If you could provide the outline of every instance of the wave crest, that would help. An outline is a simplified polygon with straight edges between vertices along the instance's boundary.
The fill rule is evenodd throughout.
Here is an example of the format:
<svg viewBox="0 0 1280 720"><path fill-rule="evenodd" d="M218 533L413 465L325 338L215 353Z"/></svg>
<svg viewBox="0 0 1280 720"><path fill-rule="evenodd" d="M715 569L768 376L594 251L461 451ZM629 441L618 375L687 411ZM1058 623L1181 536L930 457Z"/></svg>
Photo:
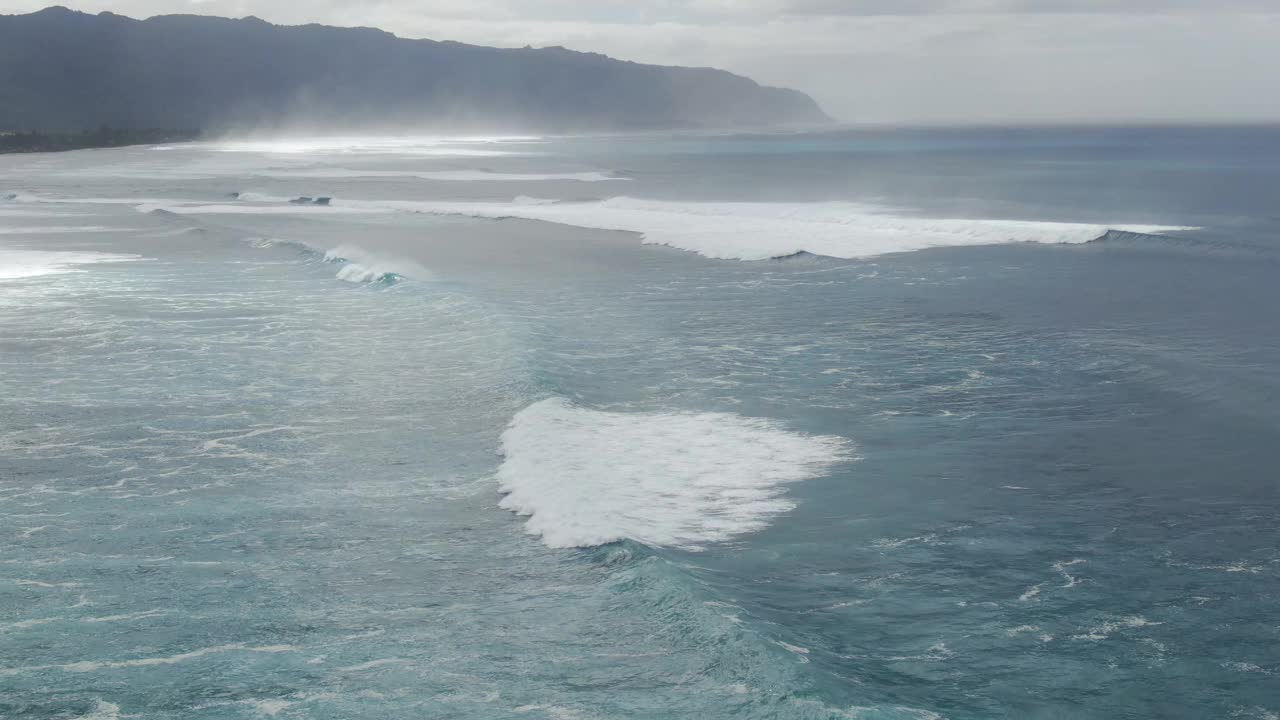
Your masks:
<svg viewBox="0 0 1280 720"><path fill-rule="evenodd" d="M416 262L380 256L368 252L358 246L343 245L325 252L323 257L326 262L339 263L343 266L336 273L337 278L344 281L358 283L395 281L401 277L410 277L420 280L432 279L432 273Z"/></svg>

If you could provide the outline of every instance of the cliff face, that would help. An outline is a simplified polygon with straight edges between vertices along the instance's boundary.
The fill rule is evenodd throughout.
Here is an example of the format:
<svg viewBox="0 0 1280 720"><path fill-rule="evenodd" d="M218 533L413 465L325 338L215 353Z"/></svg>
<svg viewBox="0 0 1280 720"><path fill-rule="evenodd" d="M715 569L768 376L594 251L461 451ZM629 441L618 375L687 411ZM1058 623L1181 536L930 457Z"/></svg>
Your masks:
<svg viewBox="0 0 1280 720"><path fill-rule="evenodd" d="M402 39L380 30L318 26L279 27L254 18L236 20L198 16L163 16L140 21L108 13L89 15L55 7L30 15L0 16L0 129L77 129L96 126L209 128L305 122L337 128L376 124L384 126L526 128L567 131L769 126L829 122L814 100L798 91L760 86L749 79L719 70L645 65L559 48L500 49L437 41Z"/></svg>

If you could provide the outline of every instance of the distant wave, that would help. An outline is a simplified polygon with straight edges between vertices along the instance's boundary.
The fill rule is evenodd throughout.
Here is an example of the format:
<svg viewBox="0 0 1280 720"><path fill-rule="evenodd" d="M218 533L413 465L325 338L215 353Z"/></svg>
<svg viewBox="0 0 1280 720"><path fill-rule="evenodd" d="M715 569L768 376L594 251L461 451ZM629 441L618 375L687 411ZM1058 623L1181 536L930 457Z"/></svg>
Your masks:
<svg viewBox="0 0 1280 720"><path fill-rule="evenodd" d="M333 136L325 137L280 139L262 138L241 139L198 144L194 147L221 152L298 155L308 154L396 155L427 156L486 157L519 154L531 154L526 150L509 147L540 142L542 138L530 136L436 137L377 137ZM163 146L153 149L162 150L170 147Z"/></svg>
<svg viewBox="0 0 1280 720"><path fill-rule="evenodd" d="M97 205L114 205L135 206L150 203L161 203L170 202L174 203L193 202L199 202L193 200L187 201L144 198L65 197L53 197L27 193L11 193L4 198L15 203L41 205L47 204L58 205L70 204Z"/></svg>
<svg viewBox="0 0 1280 720"><path fill-rule="evenodd" d="M49 251L16 249L0 247L0 281L18 279L73 272L84 272L79 266L100 263L129 262L144 259L138 255L83 251Z"/></svg>
<svg viewBox="0 0 1280 720"><path fill-rule="evenodd" d="M177 214L297 214L308 213L365 214L411 212L493 219L525 219L588 228L639 233L645 243L665 245L717 259L762 260L806 253L837 258L858 259L933 248L1017 243L1078 244L1109 238L1151 237L1198 228L1167 225L1100 224L994 219L925 218L882 206L842 202L787 203L749 202L686 202L643 199L624 196L588 201L559 201L522 196L506 202L331 199L328 205L248 192L227 203L206 203L201 201L112 198L79 199L72 201L22 196L24 202L73 202L89 204L132 204L141 212L165 211Z"/></svg>
<svg viewBox="0 0 1280 720"><path fill-rule="evenodd" d="M6 207L0 207L0 217L57 217L58 213L46 210Z"/></svg>
<svg viewBox="0 0 1280 720"><path fill-rule="evenodd" d="M360 207L348 205L340 207L312 204L296 204L288 203L279 205L219 203L208 204L165 201L136 203L136 208L139 212L150 213L161 211L181 215L221 215L232 214L291 215L312 213L343 214L384 214L395 210L372 207Z"/></svg>
<svg viewBox="0 0 1280 720"><path fill-rule="evenodd" d="M22 226L0 227L0 235L64 234L131 232L136 232L138 228L111 227L94 225L92 226Z"/></svg>
<svg viewBox="0 0 1280 720"><path fill-rule="evenodd" d="M517 414L502 437L503 462L496 477L505 496L500 506L528 517L527 529L552 548L587 547L628 539L652 545L694 549L766 527L769 519L794 507L784 494L787 484L819 476L834 464L850 458L849 442L841 438L793 433L774 421L721 413L630 413L589 410L555 398L537 402Z"/></svg>
<svg viewBox="0 0 1280 720"><path fill-rule="evenodd" d="M562 201L554 199L541 198L522 195L513 199L513 203L521 205L544 205L555 204Z"/></svg>
<svg viewBox="0 0 1280 720"><path fill-rule="evenodd" d="M232 193L231 197L236 200L247 202L280 203L288 202L291 198L287 197L270 195L262 193L245 191L247 192L240 192Z"/></svg>
<svg viewBox="0 0 1280 720"><path fill-rule="evenodd" d="M262 171L255 174L276 178L338 179L351 178L415 178L424 180L462 182L526 182L549 181L594 182L625 181L630 179L596 171L560 173L521 173L480 170L448 170L426 171L390 170L370 170L331 168Z"/></svg>
<svg viewBox="0 0 1280 720"><path fill-rule="evenodd" d="M623 196L600 201L531 204L527 202L492 203L472 202L356 201L341 203L345 207L379 207L410 211L498 219L515 218L544 221L580 227L641 233L646 243L665 245L719 259L756 260L785 257L802 253L852 259L933 248L1029 242L1040 243L1084 243L1101 238L1113 230L1147 235L1195 229L1179 226L1072 223L993 219L937 219L917 217L883 207L843 202L807 203L698 203L640 199Z"/></svg>

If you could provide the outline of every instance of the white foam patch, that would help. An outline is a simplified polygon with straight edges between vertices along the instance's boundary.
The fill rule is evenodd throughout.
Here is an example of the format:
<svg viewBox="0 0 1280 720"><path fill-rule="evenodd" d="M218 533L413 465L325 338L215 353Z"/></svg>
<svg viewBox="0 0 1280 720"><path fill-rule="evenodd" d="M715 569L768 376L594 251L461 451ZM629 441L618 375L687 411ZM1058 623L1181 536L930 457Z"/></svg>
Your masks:
<svg viewBox="0 0 1280 720"><path fill-rule="evenodd" d="M51 251L12 249L0 247L0 280L10 280L73 272L85 272L77 266L101 263L125 262L141 260L142 256L86 251Z"/></svg>
<svg viewBox="0 0 1280 720"><path fill-rule="evenodd" d="M567 173L514 173L479 170L449 170L427 171L389 170L370 170L331 168L266 171L256 174L277 178L340 179L361 178L412 178L437 181L464 182L522 182L555 181L589 182L624 181L629 179L595 171Z"/></svg>
<svg viewBox="0 0 1280 720"><path fill-rule="evenodd" d="M770 519L795 507L784 495L786 485L821 475L833 465L850 458L850 444L842 438L794 433L773 421L720 413L627 413L595 411L574 406L563 399L547 399L518 412L502 437L503 462L496 477L505 496L500 506L528 517L526 529L552 548L588 547L626 539L693 550L766 527Z"/></svg>
<svg viewBox="0 0 1280 720"><path fill-rule="evenodd" d="M596 202L564 202L555 204L439 202L385 202L378 205L405 210L498 219L521 218L591 228L642 233L646 243L670 246L718 259L761 260L805 252L825 256L853 259L939 247L986 245L1023 242L1048 243L1081 243L1098 239L1111 230L1153 234L1193 229L1179 226L1090 224L988 219L933 219L910 216L888 208L841 202L815 203L693 203L618 197Z"/></svg>

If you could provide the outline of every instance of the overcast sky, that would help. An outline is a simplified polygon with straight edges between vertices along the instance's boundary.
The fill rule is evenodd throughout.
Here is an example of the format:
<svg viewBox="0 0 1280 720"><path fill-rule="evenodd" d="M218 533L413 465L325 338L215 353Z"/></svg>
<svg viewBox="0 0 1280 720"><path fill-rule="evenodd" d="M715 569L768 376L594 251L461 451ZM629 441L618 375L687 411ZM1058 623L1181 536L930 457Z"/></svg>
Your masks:
<svg viewBox="0 0 1280 720"><path fill-rule="evenodd" d="M87 13L107 10L136 17L173 13L255 16L280 24L320 23L380 27L400 35L504 46L559 45L645 62L723 67L766 83L794 87L811 93L833 116L851 122L1170 121L1280 121L1280 0L77 0L64 3ZM0 0L0 14L36 11L54 0Z"/></svg>

